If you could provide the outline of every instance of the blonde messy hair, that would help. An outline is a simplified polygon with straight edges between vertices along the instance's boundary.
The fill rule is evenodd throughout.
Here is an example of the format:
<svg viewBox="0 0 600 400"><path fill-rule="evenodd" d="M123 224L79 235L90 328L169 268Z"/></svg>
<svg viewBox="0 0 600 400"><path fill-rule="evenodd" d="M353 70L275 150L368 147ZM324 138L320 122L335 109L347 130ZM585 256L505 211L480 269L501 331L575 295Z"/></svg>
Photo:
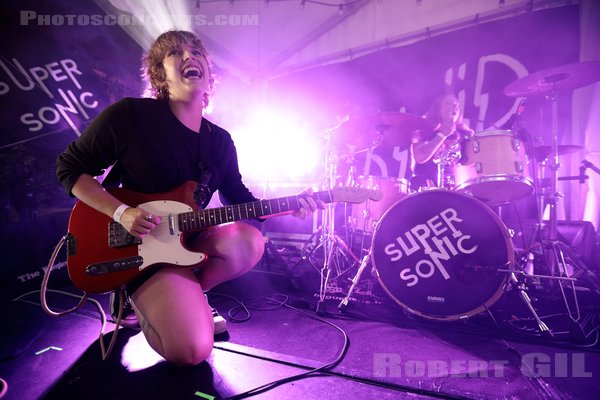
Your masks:
<svg viewBox="0 0 600 400"><path fill-rule="evenodd" d="M146 84L145 95L161 100L165 100L169 98L169 94L165 71L162 62L168 50L184 44L190 45L199 49L205 58L207 62L209 70L209 90L204 96L204 108L208 107L209 101L214 91L214 80L212 71L213 67L208 54L201 40L194 33L187 31L175 30L171 30L162 34L155 40L146 54L142 57L142 76Z"/></svg>

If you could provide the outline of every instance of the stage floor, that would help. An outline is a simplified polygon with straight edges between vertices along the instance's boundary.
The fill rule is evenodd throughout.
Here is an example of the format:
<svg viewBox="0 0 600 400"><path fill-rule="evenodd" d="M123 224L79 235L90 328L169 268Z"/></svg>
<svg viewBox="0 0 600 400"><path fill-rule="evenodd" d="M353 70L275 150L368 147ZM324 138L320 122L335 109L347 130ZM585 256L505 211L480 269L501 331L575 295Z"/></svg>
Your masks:
<svg viewBox="0 0 600 400"><path fill-rule="evenodd" d="M99 312L90 302L80 310L62 317L50 317L40 306L39 293L33 293L2 304L2 342L0 348L0 377L8 382L5 399L60 399L75 398L98 399L197 399L228 398L282 379L288 382L267 388L253 397L263 399L391 399L412 398L479 399L594 399L600 390L600 348L597 343L597 312L584 305L586 322L576 330L564 323L559 309L544 310L550 328L564 333L547 340L535 334L526 307L508 294L490 310L496 321L488 315L475 316L467 321L452 322L428 320L408 312L392 301L387 301L377 289L372 296L357 296L343 313L338 310L339 294L328 296L320 313L316 313L315 272L305 265L283 266L271 263L215 289L208 295L211 302L228 321L228 333L217 338L211 358L196 367L180 368L165 363L149 348L139 331L120 329L111 356L103 362L98 336L101 326ZM65 309L75 304L75 299L61 293L49 292L47 298L52 309ZM108 345L115 325L109 322L104 340ZM106 309L109 295L92 296ZM315 372L310 371L332 363L339 357L335 367ZM76 288L67 287L60 289L77 294ZM248 310L238 306L243 301Z"/></svg>

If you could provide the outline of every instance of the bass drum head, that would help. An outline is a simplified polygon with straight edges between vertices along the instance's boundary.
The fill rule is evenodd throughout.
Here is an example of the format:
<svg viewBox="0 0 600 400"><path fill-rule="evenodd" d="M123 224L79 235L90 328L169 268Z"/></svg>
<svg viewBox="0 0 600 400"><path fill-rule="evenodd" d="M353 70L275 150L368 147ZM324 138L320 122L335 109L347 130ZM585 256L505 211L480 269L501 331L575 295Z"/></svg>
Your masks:
<svg viewBox="0 0 600 400"><path fill-rule="evenodd" d="M413 313L427 318L439 320L455 320L472 316L483 312L500 298L504 292L508 274L498 270L511 268L514 260L513 247L506 227L490 208L477 199L460 193L441 190L416 193L397 202L382 217L375 229L372 245L372 260L380 283L389 296L401 306Z"/></svg>

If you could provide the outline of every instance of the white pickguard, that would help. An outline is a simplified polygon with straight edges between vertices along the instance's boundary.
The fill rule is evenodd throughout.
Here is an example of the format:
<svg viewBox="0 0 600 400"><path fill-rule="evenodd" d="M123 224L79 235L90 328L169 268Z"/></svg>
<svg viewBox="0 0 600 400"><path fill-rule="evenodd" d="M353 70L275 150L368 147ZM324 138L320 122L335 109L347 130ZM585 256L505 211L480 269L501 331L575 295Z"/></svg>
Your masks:
<svg viewBox="0 0 600 400"><path fill-rule="evenodd" d="M142 243L138 246L138 253L143 259L143 264L138 268L141 270L151 265L158 263L167 263L182 266L191 266L202 262L206 257L205 253L193 252L185 249L181 243L181 231L179 231L176 221L174 225L175 229L174 234L171 234L169 230L169 214L173 214L173 218L177 219L177 214L194 211L191 207L183 203L168 200L154 201L141 204L138 207L143 209L154 215L162 217L159 225L152 230L150 234L146 236L142 239Z"/></svg>

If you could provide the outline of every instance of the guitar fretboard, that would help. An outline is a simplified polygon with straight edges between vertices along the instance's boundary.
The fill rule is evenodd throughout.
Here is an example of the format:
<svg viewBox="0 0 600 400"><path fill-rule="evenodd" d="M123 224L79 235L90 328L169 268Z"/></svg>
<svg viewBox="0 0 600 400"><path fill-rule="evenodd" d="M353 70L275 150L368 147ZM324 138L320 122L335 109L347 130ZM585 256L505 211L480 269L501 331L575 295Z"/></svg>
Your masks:
<svg viewBox="0 0 600 400"><path fill-rule="evenodd" d="M299 199L303 197L309 197L297 195L267 200L263 200L235 205L201 210L191 212L181 213L177 216L179 228L181 232L193 231L203 229L212 226L241 220L261 217L291 211L298 210L301 206ZM315 192L312 196L315 200L321 200L326 203L334 202L330 191Z"/></svg>

